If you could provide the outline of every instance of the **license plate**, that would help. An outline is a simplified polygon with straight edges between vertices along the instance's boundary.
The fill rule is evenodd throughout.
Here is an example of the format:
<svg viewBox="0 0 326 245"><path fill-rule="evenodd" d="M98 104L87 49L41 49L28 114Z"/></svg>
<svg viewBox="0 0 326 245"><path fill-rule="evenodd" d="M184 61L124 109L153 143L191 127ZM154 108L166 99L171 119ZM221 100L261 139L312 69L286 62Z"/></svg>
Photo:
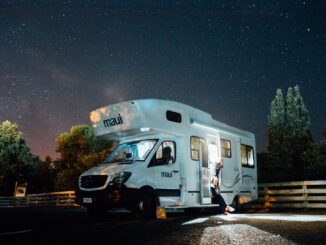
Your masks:
<svg viewBox="0 0 326 245"><path fill-rule="evenodd" d="M83 203L92 203L92 198L83 198Z"/></svg>

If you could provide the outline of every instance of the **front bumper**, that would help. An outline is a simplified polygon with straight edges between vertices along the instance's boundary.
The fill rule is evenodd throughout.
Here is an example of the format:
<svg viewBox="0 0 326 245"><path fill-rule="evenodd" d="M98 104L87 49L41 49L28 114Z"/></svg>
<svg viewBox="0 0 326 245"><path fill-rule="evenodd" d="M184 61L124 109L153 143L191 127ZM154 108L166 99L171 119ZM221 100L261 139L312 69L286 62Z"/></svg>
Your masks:
<svg viewBox="0 0 326 245"><path fill-rule="evenodd" d="M76 192L76 203L85 207L92 206L104 206L110 208L132 208L132 206L135 202L136 197L137 189L132 188L128 188L124 185L116 187L109 186L102 190L92 191L87 191L78 189ZM84 203L85 198L89 198L87 199L92 201L89 203Z"/></svg>

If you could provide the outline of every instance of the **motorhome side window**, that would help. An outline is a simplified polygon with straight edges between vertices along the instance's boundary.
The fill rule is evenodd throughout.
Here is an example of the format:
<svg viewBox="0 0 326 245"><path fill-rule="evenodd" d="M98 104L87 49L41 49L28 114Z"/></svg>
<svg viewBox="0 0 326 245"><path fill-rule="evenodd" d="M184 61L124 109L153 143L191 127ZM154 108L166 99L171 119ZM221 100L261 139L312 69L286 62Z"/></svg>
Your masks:
<svg viewBox="0 0 326 245"><path fill-rule="evenodd" d="M241 144L241 163L243 167L254 167L254 154L253 147L246 145Z"/></svg>
<svg viewBox="0 0 326 245"><path fill-rule="evenodd" d="M182 122L182 118L181 114L173 111L168 110L167 112L166 110L166 116L167 120L178 123L181 123Z"/></svg>
<svg viewBox="0 0 326 245"><path fill-rule="evenodd" d="M221 148L221 156L223 157L230 158L232 157L231 150L231 144L230 140L222 139L220 140Z"/></svg>
<svg viewBox="0 0 326 245"><path fill-rule="evenodd" d="M153 157L148 167L158 166L171 164L175 162L176 158L176 146L175 142L171 141L164 141L159 147L156 153Z"/></svg>
<svg viewBox="0 0 326 245"><path fill-rule="evenodd" d="M204 144L205 140L204 139L199 137L193 136L191 138L191 159L194 160L199 160L199 154L200 142L203 142Z"/></svg>

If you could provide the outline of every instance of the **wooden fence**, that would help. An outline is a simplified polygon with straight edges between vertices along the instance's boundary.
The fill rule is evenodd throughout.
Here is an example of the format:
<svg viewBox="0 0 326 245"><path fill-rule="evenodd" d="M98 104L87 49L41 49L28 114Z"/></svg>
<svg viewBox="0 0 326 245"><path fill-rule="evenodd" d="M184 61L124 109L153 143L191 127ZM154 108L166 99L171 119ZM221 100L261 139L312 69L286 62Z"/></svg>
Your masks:
<svg viewBox="0 0 326 245"><path fill-rule="evenodd" d="M326 208L326 180L322 180L318 181L305 181L287 182L271 183L259 184L259 198L257 202L245 206L249 208L266 208L270 209L277 208L296 208L311 209ZM25 197L0 197L0 208L3 207L80 207L75 202L75 191L66 191L64 192L56 192L40 194L32 194Z"/></svg>
<svg viewBox="0 0 326 245"><path fill-rule="evenodd" d="M3 207L39 207L78 207L78 206L75 202L75 192L73 191L65 191L63 192L57 192L38 194L34 194L28 195L25 197L0 197L0 208Z"/></svg>
<svg viewBox="0 0 326 245"><path fill-rule="evenodd" d="M259 200L254 204L248 206L259 208L266 208L270 209L277 208L296 208L311 209L326 208L326 180L320 180L318 181L303 181L287 182L271 183L259 184Z"/></svg>

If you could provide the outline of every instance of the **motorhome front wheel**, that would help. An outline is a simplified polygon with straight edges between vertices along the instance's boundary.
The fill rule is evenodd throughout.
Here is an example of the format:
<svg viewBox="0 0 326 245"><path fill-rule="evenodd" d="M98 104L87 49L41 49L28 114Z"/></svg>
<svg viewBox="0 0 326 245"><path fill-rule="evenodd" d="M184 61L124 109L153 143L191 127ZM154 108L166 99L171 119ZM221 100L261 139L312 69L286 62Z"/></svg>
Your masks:
<svg viewBox="0 0 326 245"><path fill-rule="evenodd" d="M154 194L152 193L147 192L143 192L141 193L140 194L136 204L137 208L137 212L144 218L153 218L155 217L156 207L156 199Z"/></svg>

